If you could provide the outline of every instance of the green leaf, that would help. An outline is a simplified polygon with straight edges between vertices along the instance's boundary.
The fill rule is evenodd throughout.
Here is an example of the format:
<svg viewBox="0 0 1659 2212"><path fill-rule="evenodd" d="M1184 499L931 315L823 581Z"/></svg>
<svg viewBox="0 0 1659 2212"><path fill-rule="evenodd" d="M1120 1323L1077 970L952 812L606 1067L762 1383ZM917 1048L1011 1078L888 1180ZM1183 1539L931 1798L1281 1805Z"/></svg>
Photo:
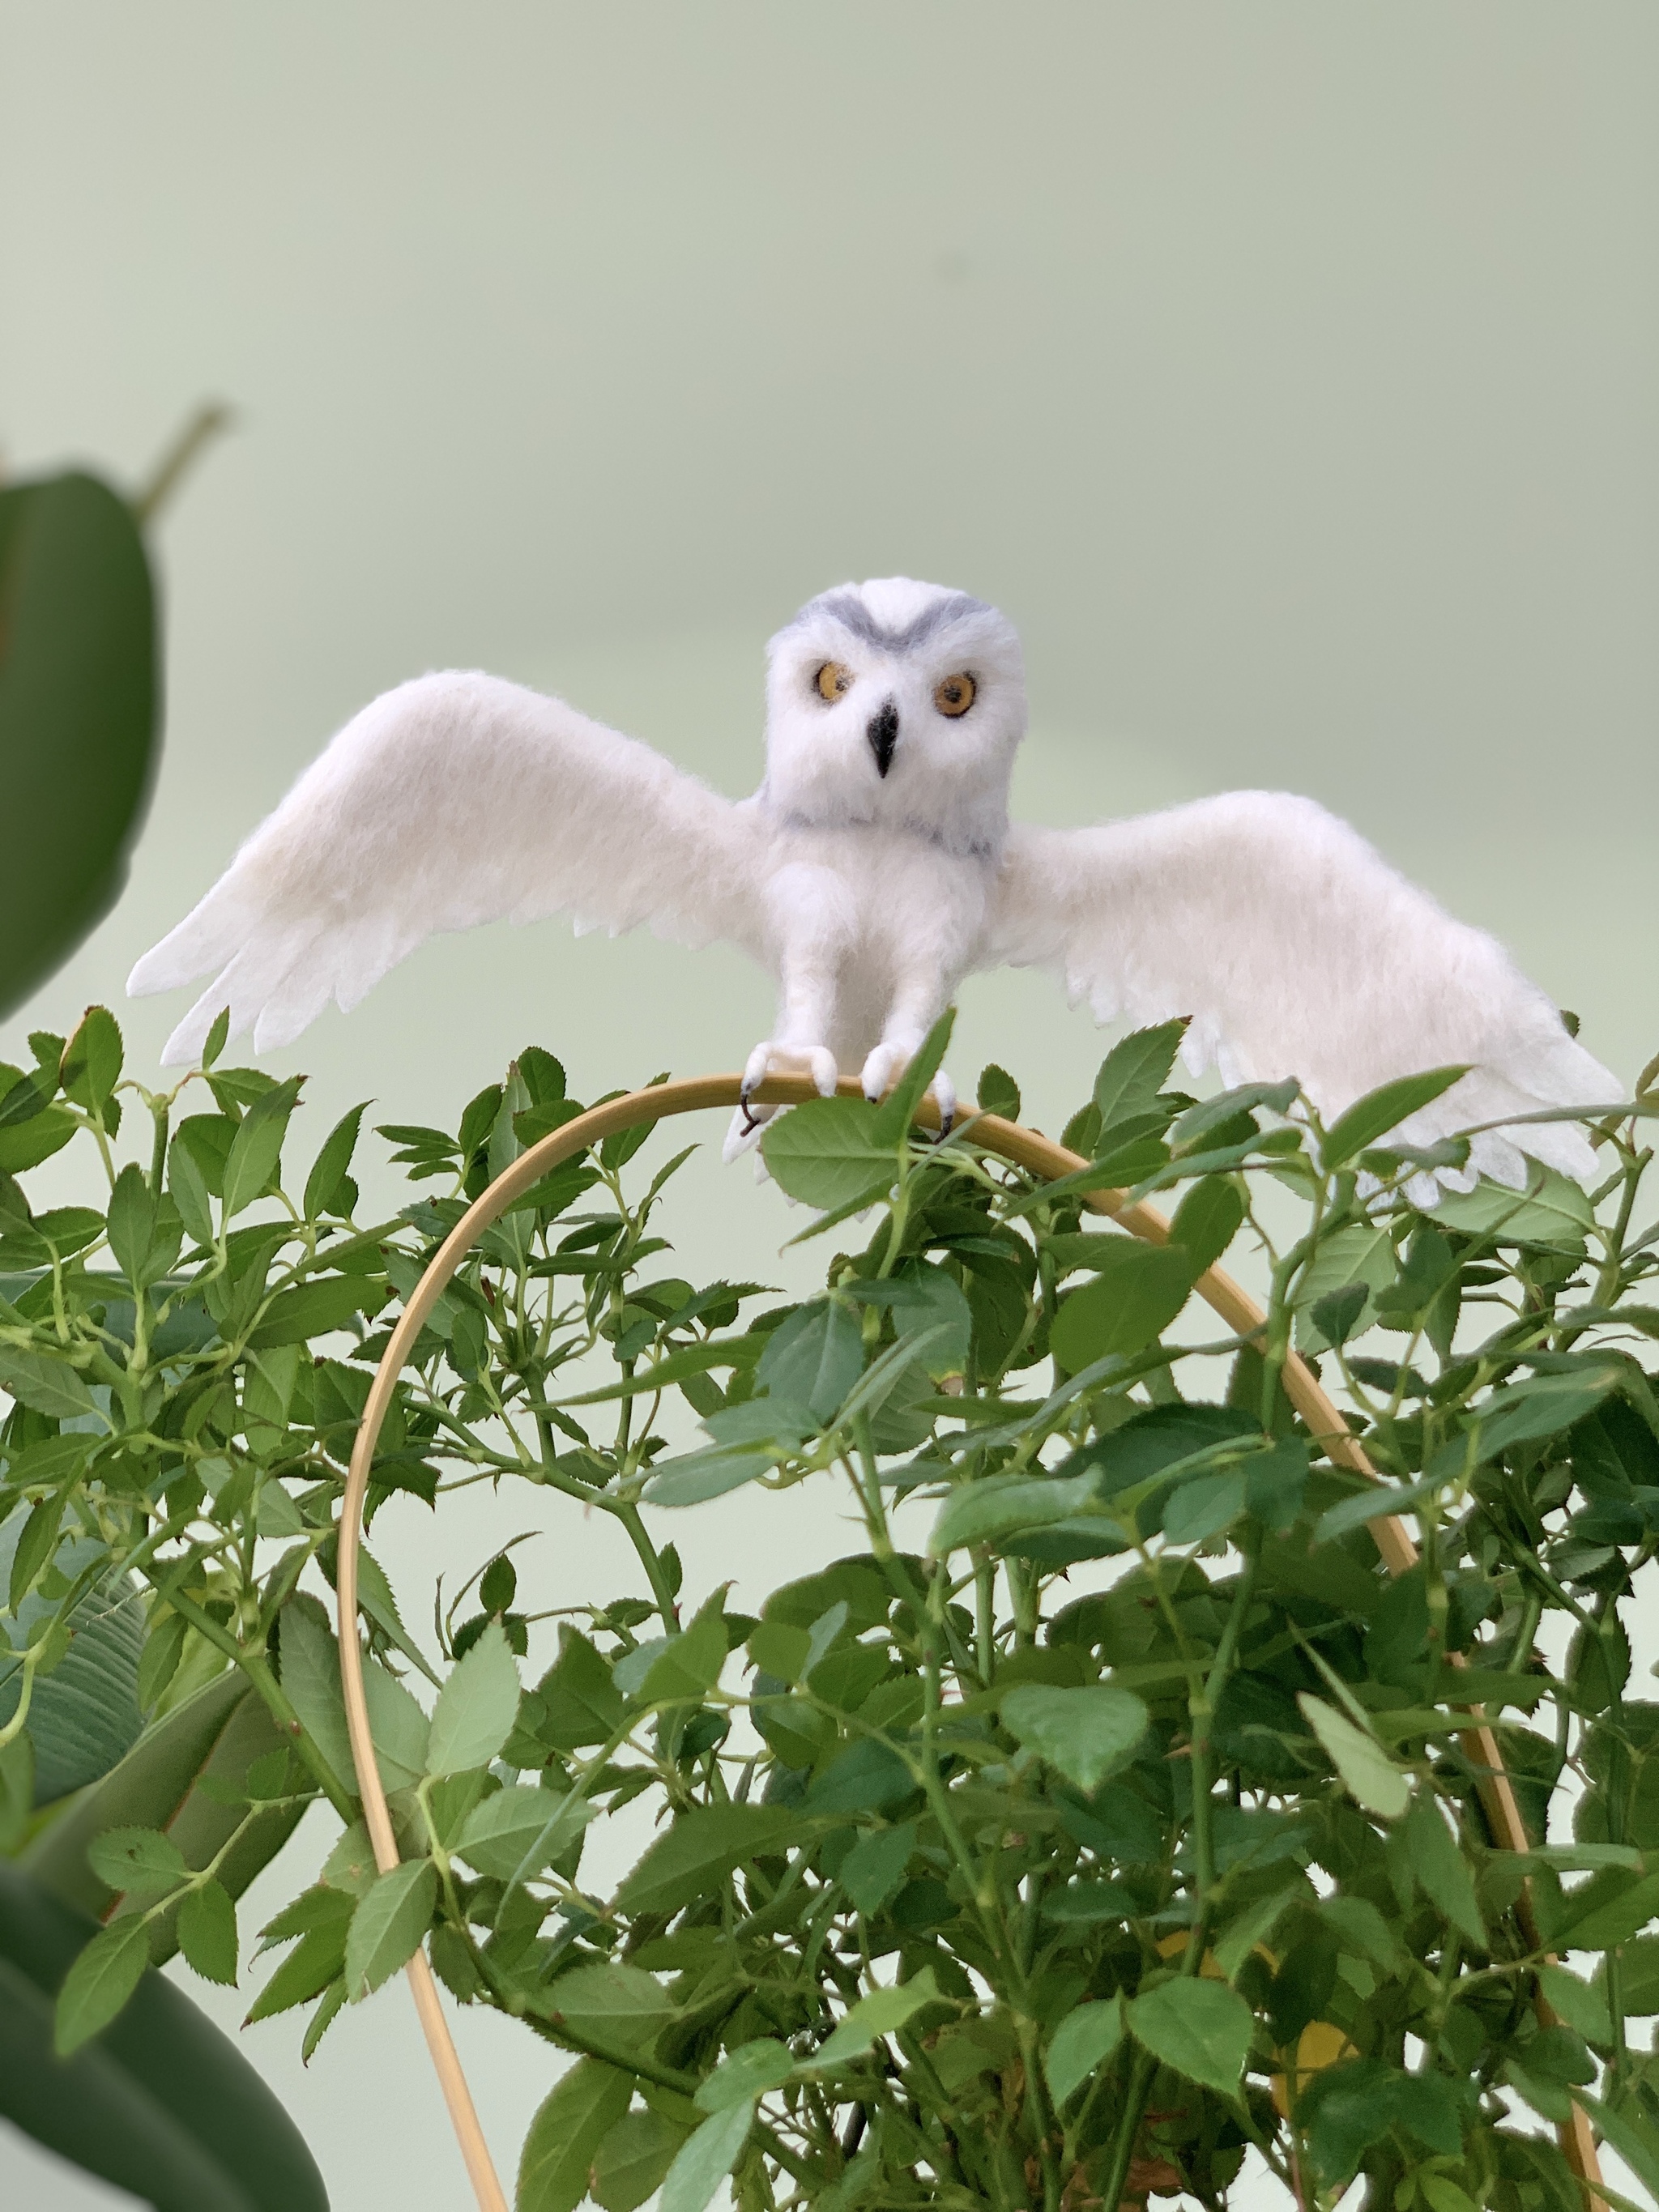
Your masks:
<svg viewBox="0 0 1659 2212"><path fill-rule="evenodd" d="M148 1940L142 1923L129 1918L96 1933L75 1960L64 1980L57 2002L54 2047L59 2057L67 2057L112 2021L131 1996L149 1963Z"/></svg>
<svg viewBox="0 0 1659 2212"><path fill-rule="evenodd" d="M1659 2198L1659 2142L1653 2130L1635 2118L1641 2109L1638 2104L1630 2114L1617 2111L1583 2087L1574 2087L1571 2094L1589 2116L1601 2136L1628 2166L1650 2193Z"/></svg>
<svg viewBox="0 0 1659 2212"><path fill-rule="evenodd" d="M740 1336L692 1346L612 1384L559 1401L574 1407L612 1401L647 1393L652 1394L721 1367L742 1368L759 1360L766 1340L752 1336Z"/></svg>
<svg viewBox="0 0 1659 2212"><path fill-rule="evenodd" d="M1465 1065L1440 1067L1388 1083L1356 1101L1328 1127L1322 1150L1323 1163L1331 1170L1344 1164L1359 1152L1379 1141L1402 1121L1442 1096L1469 1070Z"/></svg>
<svg viewBox="0 0 1659 2212"><path fill-rule="evenodd" d="M356 1906L346 1940L344 1966L349 1996L353 2002L361 2000L404 1966L419 1946L429 1924L438 1897L437 1871L428 1860L406 1862L380 1875Z"/></svg>
<svg viewBox="0 0 1659 2212"><path fill-rule="evenodd" d="M1432 2073L1410 2075L1375 2058L1361 2058L1321 2069L1304 2083L1298 2100L1298 2116L1305 2128L1315 2162L1330 2183L1346 2181L1366 2148L1397 2124L1442 2157L1457 2157L1463 2148L1456 2087L1446 2075Z"/></svg>
<svg viewBox="0 0 1659 2212"><path fill-rule="evenodd" d="M1350 1793L1363 1808L1384 1818L1396 1819L1406 1811L1410 1796L1407 1776L1390 1760L1377 1741L1331 1705L1308 1692L1297 1694L1297 1705Z"/></svg>
<svg viewBox="0 0 1659 2212"><path fill-rule="evenodd" d="M1152 1107L1170 1075L1188 1022L1182 1018L1130 1033L1111 1049L1101 1065L1094 1085L1093 1102L1101 1116L1101 1133L1096 1149L1102 1147L1113 1127Z"/></svg>
<svg viewBox="0 0 1659 2212"><path fill-rule="evenodd" d="M659 2199L659 2212L703 2212L719 2186L732 2169L748 2138L755 2111L752 2102L743 2102L711 2116L686 2140L670 2167Z"/></svg>
<svg viewBox="0 0 1659 2212"><path fill-rule="evenodd" d="M1367 1316L1367 1302L1394 1282L1398 1271L1394 1246L1386 1225L1367 1224L1342 1229L1324 1237L1297 1281L1295 1292L1297 1343L1305 1353L1322 1351L1329 1340L1315 1313L1317 1307L1334 1320L1339 1316L1335 1295L1359 1284L1367 1294L1352 1311L1344 1301L1340 1308L1345 1322L1344 1339L1370 1326L1376 1316Z"/></svg>
<svg viewBox="0 0 1659 2212"><path fill-rule="evenodd" d="M142 1170L130 1163L118 1176L109 1200L107 1230L111 1250L135 1293L140 1294L167 1274L179 1253L183 1226L176 1206L165 1194L152 1191Z"/></svg>
<svg viewBox="0 0 1659 2212"><path fill-rule="evenodd" d="M920 2010L942 2001L931 1967L926 1967L908 1982L879 1988L854 2003L817 2050L800 2063L813 2070L837 2068L863 2055L878 2038L904 2027Z"/></svg>
<svg viewBox="0 0 1659 2212"><path fill-rule="evenodd" d="M0 1016L10 1012L56 969L114 902L126 878L128 848L142 817L159 750L160 711L155 597L144 550L129 503L88 474L70 472L0 490L0 788L6 793L7 925L0 953Z"/></svg>
<svg viewBox="0 0 1659 2212"><path fill-rule="evenodd" d="M1447 1826L1433 1794L1425 1790L1419 1792L1405 1824L1404 1833L1413 1875L1425 1893L1470 1943L1485 1948L1486 1936L1470 1869Z"/></svg>
<svg viewBox="0 0 1659 2212"><path fill-rule="evenodd" d="M641 2050L677 2016L678 2008L664 1988L650 1973L629 1965L609 1963L578 1966L560 1976L538 1998L537 2008L556 2024L568 2023L583 2038L623 2052Z"/></svg>
<svg viewBox="0 0 1659 2212"><path fill-rule="evenodd" d="M88 1863L111 1890L147 1899L170 1891L186 1879L189 1869L177 1844L159 1832L139 1826L117 1827L95 1838L87 1850Z"/></svg>
<svg viewBox="0 0 1659 2212"><path fill-rule="evenodd" d="M281 1613L282 1683L301 1723L338 1778L355 1794L355 1771L343 1704L337 1645L320 1603L303 1592L289 1601ZM426 1771L428 1724L424 1712L407 1689L375 1662L368 1659L363 1668L365 1697L382 1782L389 1791L417 1784Z"/></svg>
<svg viewBox="0 0 1659 2212"><path fill-rule="evenodd" d="M485 1766L501 1751L516 1718L520 1687L515 1659L501 1626L492 1622L457 1663L441 1688L430 1722L425 1769L430 1775L444 1775Z"/></svg>
<svg viewBox="0 0 1659 2212"><path fill-rule="evenodd" d="M1122 2000L1115 1998L1082 2003L1067 2014L1054 2030L1044 2062L1044 2069L1056 2112L1063 2108L1075 2090L1103 2065L1117 2048L1125 2029Z"/></svg>
<svg viewBox="0 0 1659 2212"><path fill-rule="evenodd" d="M238 1946L235 1908L230 1897L218 1881L211 1881L186 1894L179 1907L177 1926L179 1945L187 1962L203 1978L228 1986L236 1984L238 1966Z"/></svg>
<svg viewBox="0 0 1659 2212"><path fill-rule="evenodd" d="M778 1461L777 1450L763 1446L716 1447L659 1461L642 1494L652 1504L670 1508L685 1508L727 1493L770 1472Z"/></svg>
<svg viewBox="0 0 1659 2212"><path fill-rule="evenodd" d="M563 1751L608 1741L623 1717L623 1700L612 1682L611 1670L588 1638L567 1626L562 1631L560 1656L537 1688L546 1714L540 1725L541 1737L553 1748Z"/></svg>
<svg viewBox="0 0 1659 2212"><path fill-rule="evenodd" d="M1237 1467L1221 1474L1188 1481L1176 1488L1163 1510L1164 1532L1169 1543L1176 1547L1199 1543L1230 1526L1245 1510L1246 1478L1243 1468Z"/></svg>
<svg viewBox="0 0 1659 2212"><path fill-rule="evenodd" d="M9 1583L9 1609L14 1616L56 1553L68 1493L61 1489L40 1500L31 1510L22 1525L11 1559Z"/></svg>
<svg viewBox="0 0 1659 2212"><path fill-rule="evenodd" d="M757 1386L790 1401L809 1407L820 1420L830 1420L860 1376L863 1364L863 1348L859 1322L847 1306L836 1301L822 1300L799 1309L769 1335L757 1369Z"/></svg>
<svg viewBox="0 0 1659 2212"><path fill-rule="evenodd" d="M200 1246L210 1246L214 1237L210 1189L193 1150L177 1131L168 1149L167 1186L186 1233Z"/></svg>
<svg viewBox="0 0 1659 2212"><path fill-rule="evenodd" d="M327 2212L327 2192L300 2134L258 2074L226 2037L165 1976L148 1972L114 2022L65 2062L52 2050L53 1996L72 1960L97 1931L96 1923L64 1906L13 1867L0 1864L0 2032L5 2039L6 2064L0 2070L0 2114L55 2153L137 2200L176 2212Z"/></svg>
<svg viewBox="0 0 1659 2212"><path fill-rule="evenodd" d="M795 2070L795 2059L787 2045L772 2038L762 2038L738 2045L697 2088L694 2100L698 2109L707 2113L719 2112L739 2103L750 2102L788 2080Z"/></svg>
<svg viewBox="0 0 1659 2212"><path fill-rule="evenodd" d="M599 1809L580 1798L567 1803L560 1794L534 1786L512 1785L484 1797L468 1817L452 1849L481 1874L520 1882L534 1880L550 1863L558 1858Z"/></svg>
<svg viewBox="0 0 1659 2212"><path fill-rule="evenodd" d="M929 1556L940 1559L954 1550L975 1544L996 1542L1013 1531L1046 1527L1069 1518L1092 1502L1099 1489L1099 1474L1092 1468L1077 1476L1059 1478L1018 1474L994 1475L959 1485L942 1504L928 1540Z"/></svg>
<svg viewBox="0 0 1659 2212"><path fill-rule="evenodd" d="M361 1130L362 1118L368 1102L362 1102L348 1111L335 1125L319 1152L306 1182L302 1209L308 1222L336 1211L335 1201L342 1182L349 1169Z"/></svg>
<svg viewBox="0 0 1659 2212"><path fill-rule="evenodd" d="M356 1275L331 1275L311 1279L276 1295L248 1340L250 1349L258 1351L294 1344L306 1343L348 1326L358 1313L377 1314L389 1295L385 1285L373 1278Z"/></svg>
<svg viewBox="0 0 1659 2212"><path fill-rule="evenodd" d="M617 1908L629 1914L672 1911L697 1898L716 1894L735 1867L763 1853L776 1854L801 1829L799 1819L786 1808L731 1803L694 1809L682 1815L644 1853L617 1892Z"/></svg>
<svg viewBox="0 0 1659 2212"><path fill-rule="evenodd" d="M1444 1480L1437 1475L1406 1486L1376 1481L1336 1503L1321 1516L1315 1532L1316 1543L1328 1544L1377 1518L1412 1511L1427 1500L1435 1498L1447 1486Z"/></svg>
<svg viewBox="0 0 1659 2212"><path fill-rule="evenodd" d="M1586 1193L1577 1183L1553 1170L1534 1167L1526 1193L1484 1182L1471 1192L1444 1196L1432 1211L1435 1221L1460 1232L1489 1238L1495 1245L1541 1244L1580 1249L1595 1217Z"/></svg>
<svg viewBox="0 0 1659 2212"><path fill-rule="evenodd" d="M809 1785L802 1808L810 1815L836 1816L883 1810L911 1796L921 1786L911 1769L898 1752L875 1739L860 1737L838 1753Z"/></svg>
<svg viewBox="0 0 1659 2212"><path fill-rule="evenodd" d="M858 1911L872 1917L900 1887L916 1843L917 1831L913 1822L862 1833L841 1863L836 1878Z"/></svg>
<svg viewBox="0 0 1659 2212"><path fill-rule="evenodd" d="M1607 1894L1600 1877L1567 1900L1565 1913L1550 1931L1551 1948L1586 1952L1607 1951L1622 1944L1648 1927L1659 1914L1659 1872Z"/></svg>
<svg viewBox="0 0 1659 2212"><path fill-rule="evenodd" d="M784 1194L818 1210L850 1205L894 1183L897 1176L897 1145L878 1140L878 1109L865 1100L838 1097L807 1101L767 1123L760 1145L769 1170Z"/></svg>
<svg viewBox="0 0 1659 2212"><path fill-rule="evenodd" d="M225 1218L228 1220L262 1194L277 1170L289 1123L304 1077L292 1077L262 1094L247 1108L232 1140L224 1169L223 1202Z"/></svg>
<svg viewBox="0 0 1659 2212"><path fill-rule="evenodd" d="M1146 1707L1133 1693L1103 1683L1067 1688L1027 1683L1008 1691L1000 1700L1000 1719L1014 1736L1085 1793L1091 1792L1136 1747L1150 1723Z"/></svg>
<svg viewBox="0 0 1659 2212"><path fill-rule="evenodd" d="M1185 1251L1194 1279L1216 1264L1243 1223L1245 1200L1234 1182L1224 1176L1209 1176L1196 1182L1181 1200L1170 1221L1170 1242Z"/></svg>
<svg viewBox="0 0 1659 2212"><path fill-rule="evenodd" d="M1248 2003L1225 1984L1194 1977L1170 1980L1128 2002L1127 2021L1132 2034L1153 2057L1188 2079L1224 2096L1236 2097L1253 2038L1254 2019Z"/></svg>
<svg viewBox="0 0 1659 2212"><path fill-rule="evenodd" d="M1183 1249L1174 1246L1156 1247L1127 1237L1102 1242L1114 1244L1110 1258L1103 1251L1094 1280L1068 1294L1061 1302L1049 1338L1055 1358L1073 1375L1108 1354L1129 1354L1143 1349L1176 1318L1185 1304L1194 1281L1190 1258Z"/></svg>
<svg viewBox="0 0 1659 2212"><path fill-rule="evenodd" d="M535 2114L521 2150L514 2212L574 2212L588 2192L590 2170L599 2145L627 2112L632 2096L633 2077L591 2057L581 2057L564 2073Z"/></svg>
<svg viewBox="0 0 1659 2212"><path fill-rule="evenodd" d="M0 1388L31 1410L59 1419L78 1419L97 1412L86 1384L76 1369L65 1360L30 1350L0 1347Z"/></svg>
<svg viewBox="0 0 1659 2212"><path fill-rule="evenodd" d="M1492 1394L1474 1413L1481 1461L1489 1462L1516 1444L1564 1431L1597 1408L1620 1385L1622 1372L1616 1367L1588 1365L1579 1372L1542 1374Z"/></svg>
<svg viewBox="0 0 1659 2212"><path fill-rule="evenodd" d="M660 2187L674 2157L687 2136L686 2129L657 2111L650 2109L626 2113L606 2134L592 2160L591 2194L605 2212L634 2212Z"/></svg>
<svg viewBox="0 0 1659 2212"><path fill-rule="evenodd" d="M65 1097L88 1110L100 1109L113 1092L124 1064L124 1047L120 1029L106 1008L96 1006L88 1008L63 1054L60 1077Z"/></svg>
<svg viewBox="0 0 1659 2212"><path fill-rule="evenodd" d="M981 1110L1018 1122L1021 1109L1021 1094L1018 1085L1006 1071L995 1063L989 1063L981 1072L976 1088L976 1103Z"/></svg>
<svg viewBox="0 0 1659 2212"><path fill-rule="evenodd" d="M647 1704L699 1702L718 1680L728 1651L722 1590L716 1591L679 1636L664 1638L662 1650L648 1664L635 1689L624 1670L640 1654L631 1654L613 1669L613 1680L619 1689Z"/></svg>

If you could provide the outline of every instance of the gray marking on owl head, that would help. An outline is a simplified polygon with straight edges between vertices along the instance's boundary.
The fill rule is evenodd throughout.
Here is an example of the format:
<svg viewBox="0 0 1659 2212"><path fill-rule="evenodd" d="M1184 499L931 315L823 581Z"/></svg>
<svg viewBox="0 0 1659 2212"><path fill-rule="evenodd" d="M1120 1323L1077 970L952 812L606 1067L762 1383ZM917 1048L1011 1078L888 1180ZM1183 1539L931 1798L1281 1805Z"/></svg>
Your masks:
<svg viewBox="0 0 1659 2212"><path fill-rule="evenodd" d="M878 623L857 592L840 591L821 595L799 611L792 629L817 613L827 613L864 643L896 655L914 651L941 630L963 617L992 611L987 604L963 592L942 595L901 630L890 629Z"/></svg>

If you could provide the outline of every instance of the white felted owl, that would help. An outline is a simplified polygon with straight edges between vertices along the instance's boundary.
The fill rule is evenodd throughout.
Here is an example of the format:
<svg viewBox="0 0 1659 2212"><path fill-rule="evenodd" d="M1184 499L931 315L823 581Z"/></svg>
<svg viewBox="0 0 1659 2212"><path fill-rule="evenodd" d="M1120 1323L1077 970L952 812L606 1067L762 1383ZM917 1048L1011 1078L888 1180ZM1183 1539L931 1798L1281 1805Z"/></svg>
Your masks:
<svg viewBox="0 0 1659 2212"><path fill-rule="evenodd" d="M563 702L478 672L430 673L382 696L346 724L192 912L133 969L130 993L156 993L210 972L214 980L167 1041L170 1065L194 1057L220 1009L262 1049L289 1043L331 999L348 1010L431 933L568 911L583 926L738 944L777 978L775 1030L747 1057L747 1088L772 1073L806 1073L826 1094L847 1069L875 1097L896 1078L968 973L1006 964L1052 967L1101 1021L1191 1017L1184 1049L1194 1073L1214 1063L1229 1084L1295 1076L1326 1116L1388 1079L1432 1066L1468 1063L1472 1072L1402 1127L1409 1143L1540 1109L1610 1102L1619 1089L1492 938L1450 917L1341 822L1307 799L1267 792L1231 793L1152 815L1069 831L1009 823L1011 769L1027 721L1018 635L998 611L966 595L897 577L838 588L813 599L769 642L765 777L751 797L732 803L645 745L592 722ZM1522 1151L1581 1176L1592 1164L1587 1139L1569 1124L1541 1124L1476 1138L1468 1171L1523 1181ZM954 1097L942 1075L933 1089L947 1120Z"/></svg>

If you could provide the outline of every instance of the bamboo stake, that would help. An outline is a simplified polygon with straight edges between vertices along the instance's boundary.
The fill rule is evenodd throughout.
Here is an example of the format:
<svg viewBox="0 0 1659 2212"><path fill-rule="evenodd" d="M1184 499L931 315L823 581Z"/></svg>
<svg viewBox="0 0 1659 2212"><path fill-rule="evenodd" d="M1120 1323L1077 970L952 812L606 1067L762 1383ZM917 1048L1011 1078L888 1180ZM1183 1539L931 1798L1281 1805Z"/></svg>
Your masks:
<svg viewBox="0 0 1659 2212"><path fill-rule="evenodd" d="M367 1490L379 1437L402 1369L437 1301L483 1234L552 1169L615 1133L681 1114L738 1104L740 1078L720 1075L665 1084L624 1095L584 1114L530 1147L471 1205L433 1258L407 1302L377 1367L355 1443L341 1512L337 1584L342 1686L354 1767L376 1866L384 1874L399 1863L389 1810L373 1750L357 1632L359 1553ZM508 2212L423 1948L416 1950L405 1972L480 2212ZM1334 1462L1371 1480L1379 1479L1341 1413L1298 1353L1290 1351L1281 1374L1286 1397ZM1478 1717L1461 1739L1481 1778L1477 1785L1495 1840L1502 1850L1526 1850L1529 1842L1493 1731ZM973 1139L982 1148L1049 1181L1076 1172L1090 1164L1042 1134L987 1113L974 1118ZM1564 2156L1584 2190L1587 2212L1607 2212L1594 2134L1577 2104L1559 2131ZM1248 1334L1263 1325L1265 1312L1229 1275L1212 1267L1194 1285L1198 1294L1236 1334ZM1164 1243L1170 1231L1166 1218L1146 1204L1127 1205L1121 1189L1084 1194L1082 1202L1146 1242ZM1416 1544L1398 1516L1373 1522L1370 1533L1389 1575L1399 1576L1417 1565ZM759 1104L801 1103L817 1095L806 1078L772 1078L753 1094ZM1529 1898L1522 1892L1523 1929L1535 1942ZM1536 2004L1541 2024L1553 2025L1554 2014L1540 1994ZM917 1119L936 1125L936 1109L926 1099ZM861 1096L856 1081L842 1080L842 1095Z"/></svg>

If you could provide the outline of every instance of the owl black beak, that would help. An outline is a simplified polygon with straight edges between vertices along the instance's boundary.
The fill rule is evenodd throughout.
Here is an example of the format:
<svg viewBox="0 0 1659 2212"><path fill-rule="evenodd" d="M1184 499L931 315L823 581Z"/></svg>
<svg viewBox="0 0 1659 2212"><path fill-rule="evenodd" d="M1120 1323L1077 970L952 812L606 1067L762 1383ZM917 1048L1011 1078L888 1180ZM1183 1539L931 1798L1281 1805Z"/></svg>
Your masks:
<svg viewBox="0 0 1659 2212"><path fill-rule="evenodd" d="M890 699L869 721L866 730L866 737L875 759L879 775L884 780L890 771L899 730L899 717L895 703Z"/></svg>

